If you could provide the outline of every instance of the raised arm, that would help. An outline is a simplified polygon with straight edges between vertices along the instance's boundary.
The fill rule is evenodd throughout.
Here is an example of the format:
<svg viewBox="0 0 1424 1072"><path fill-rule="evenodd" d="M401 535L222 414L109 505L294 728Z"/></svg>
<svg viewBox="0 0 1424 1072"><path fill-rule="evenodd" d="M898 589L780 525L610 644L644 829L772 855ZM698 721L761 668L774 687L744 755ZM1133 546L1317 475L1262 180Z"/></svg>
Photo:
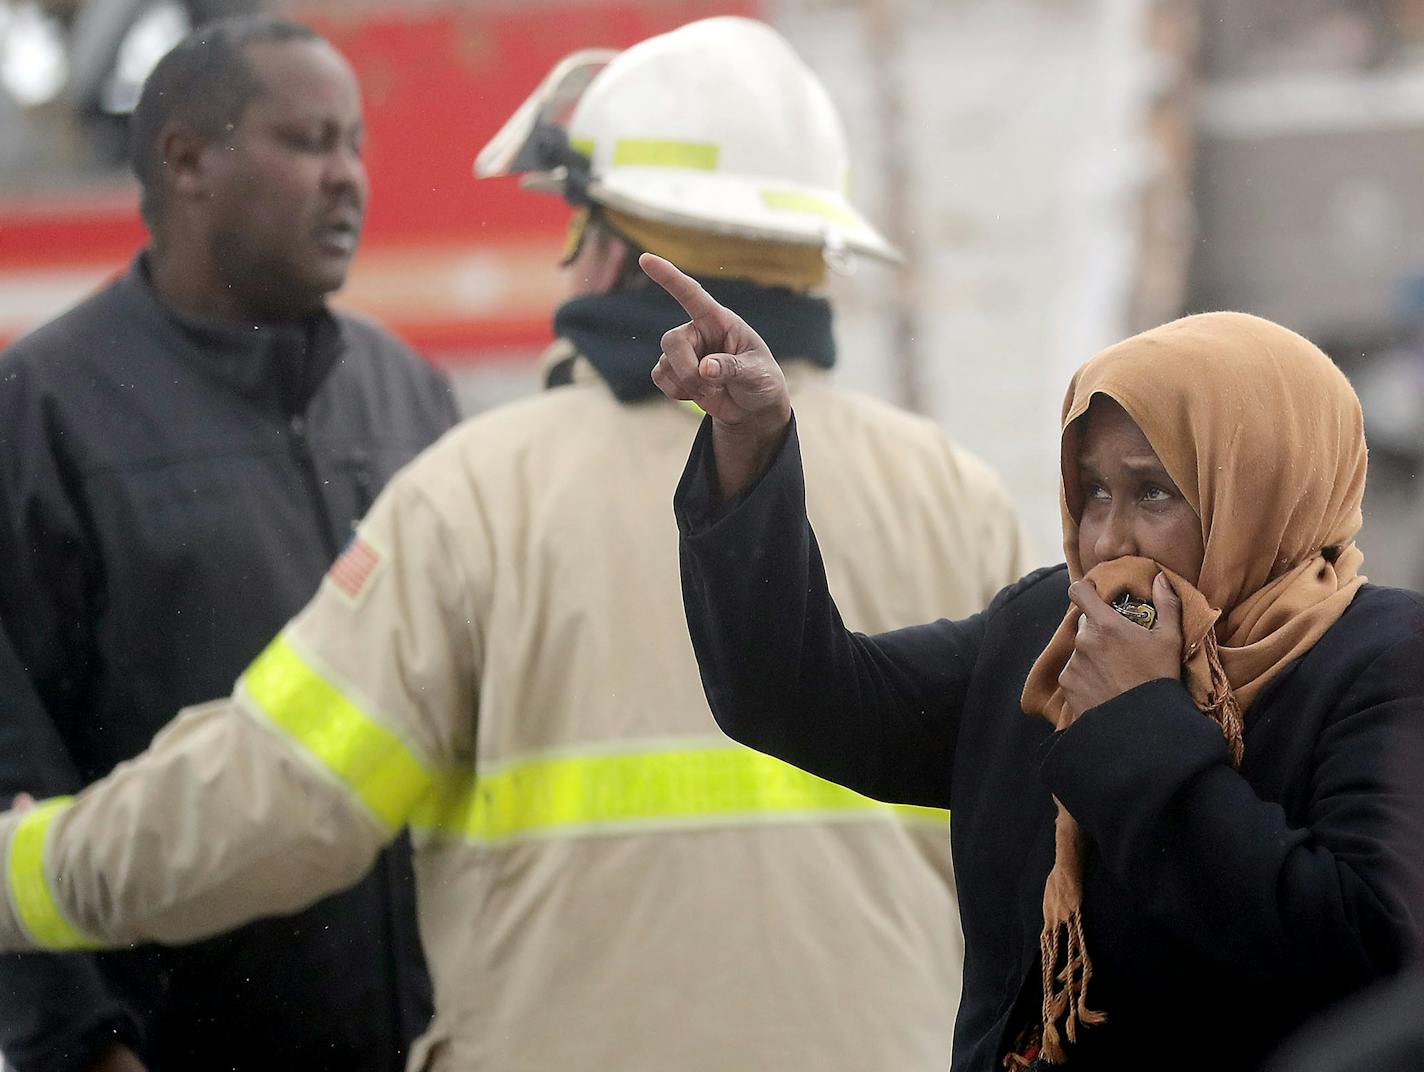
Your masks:
<svg viewBox="0 0 1424 1072"><path fill-rule="evenodd" d="M794 421L762 478L729 505L715 501L710 421L703 424L674 502L681 533L682 586L689 628L709 705L721 728L734 739L879 800L948 808L950 779L959 719L988 612L960 622L941 621L869 637L846 630L829 592L820 553L806 517L799 448Z"/></svg>
<svg viewBox="0 0 1424 1072"><path fill-rule="evenodd" d="M680 302L691 320L666 335L654 379L668 397L696 402L707 414L674 502L681 532L682 582L689 627L711 709L723 730L741 742L880 800L947 807L955 734L983 626L983 618L933 624L870 637L846 631L831 597L816 542L806 517L799 447L784 377L764 343L735 313L719 305L698 283L658 257L643 255L642 268Z"/></svg>

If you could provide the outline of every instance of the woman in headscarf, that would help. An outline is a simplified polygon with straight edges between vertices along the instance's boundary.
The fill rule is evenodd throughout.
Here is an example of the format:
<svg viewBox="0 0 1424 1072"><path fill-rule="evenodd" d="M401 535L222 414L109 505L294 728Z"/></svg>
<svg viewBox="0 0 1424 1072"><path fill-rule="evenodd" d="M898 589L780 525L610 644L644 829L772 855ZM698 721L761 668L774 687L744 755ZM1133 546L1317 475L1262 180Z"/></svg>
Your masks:
<svg viewBox="0 0 1424 1072"><path fill-rule="evenodd" d="M1066 564L1041 570L1003 591L983 614L868 637L846 632L836 612L804 506L795 424L773 357L743 323L664 261L645 257L644 269L684 304L692 323L667 334L655 379L668 396L696 401L708 414L677 495L687 616L711 709L724 730L738 740L880 800L949 808L967 956L952 1068L982 1072L998 1069L1252 1069L1289 1030L1326 1005L1395 971L1417 951L1424 921L1424 597L1366 584L1357 546L1366 457L1360 406L1344 375L1309 341L1272 322L1234 312L1191 316L1129 339L1092 358L1071 381L1063 411L1061 497Z"/></svg>

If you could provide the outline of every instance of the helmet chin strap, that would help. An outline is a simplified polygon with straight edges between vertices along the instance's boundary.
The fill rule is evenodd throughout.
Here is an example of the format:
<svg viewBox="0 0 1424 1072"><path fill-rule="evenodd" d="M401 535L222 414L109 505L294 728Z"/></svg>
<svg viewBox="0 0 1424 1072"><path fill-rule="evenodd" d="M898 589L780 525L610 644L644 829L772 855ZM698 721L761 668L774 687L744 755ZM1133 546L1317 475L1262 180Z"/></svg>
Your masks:
<svg viewBox="0 0 1424 1072"><path fill-rule="evenodd" d="M564 199L574 208L586 208L592 203L588 195L588 187L591 177L591 160L571 146L567 129L541 118L536 123L528 141L512 165L524 171L553 173L558 179Z"/></svg>

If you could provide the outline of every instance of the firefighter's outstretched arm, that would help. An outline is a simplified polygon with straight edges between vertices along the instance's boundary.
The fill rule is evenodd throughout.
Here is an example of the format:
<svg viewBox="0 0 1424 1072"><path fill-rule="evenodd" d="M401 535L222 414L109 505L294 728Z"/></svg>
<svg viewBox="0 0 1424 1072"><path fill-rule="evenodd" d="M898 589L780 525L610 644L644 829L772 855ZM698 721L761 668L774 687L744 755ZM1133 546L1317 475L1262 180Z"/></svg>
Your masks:
<svg viewBox="0 0 1424 1072"><path fill-rule="evenodd" d="M6 863L5 911L0 912L0 943L6 950L104 948L150 941L179 943L224 930L260 915L291 912L360 878L389 834L237 701L224 701L187 711L142 755L73 799L51 799L0 820Z"/></svg>
<svg viewBox="0 0 1424 1072"><path fill-rule="evenodd" d="M224 931L259 916L291 912L360 879L381 847L448 785L473 728L478 648L473 603L481 594L452 571L454 535L436 505L409 480L397 477L330 572L316 597L244 672L230 698L188 709L156 738L148 750L75 797L47 800L0 816L0 860L5 875L0 900L0 950L106 948L142 942L181 943Z"/></svg>

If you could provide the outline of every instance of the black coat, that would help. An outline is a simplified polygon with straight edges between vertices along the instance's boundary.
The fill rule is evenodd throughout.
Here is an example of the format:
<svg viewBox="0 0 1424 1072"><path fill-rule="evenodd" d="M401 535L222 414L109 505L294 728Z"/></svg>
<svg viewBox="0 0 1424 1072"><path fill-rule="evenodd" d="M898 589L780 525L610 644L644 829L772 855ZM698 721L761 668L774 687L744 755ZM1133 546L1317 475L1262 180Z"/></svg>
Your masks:
<svg viewBox="0 0 1424 1072"><path fill-rule="evenodd" d="M996 1070L1013 1028L1033 1019L1041 999L1037 959L1045 879L1052 863L1055 793L1091 839L1083 906L1086 940L1095 970L1088 996L1109 1022L1087 1031L1070 1059L1072 1069L1251 1069L1291 1028L1327 1004L1393 972L1413 953L1424 930L1424 807L1424 597L1367 585L1317 645L1278 676L1247 712L1243 769L1233 771L1219 728L1196 709L1179 681L1151 681L1089 711L1063 733L1021 711L1020 697L1029 669L1065 615L1067 574L1062 566L1036 572L1001 593L986 611L962 622L943 621L872 637L847 633L835 611L806 516L795 427L770 471L743 498L718 509L709 437L704 426L678 492L686 610L707 696L721 728L742 742L879 799L952 809L952 842L966 942L964 991L955 1033L954 1070Z"/></svg>
<svg viewBox="0 0 1424 1072"><path fill-rule="evenodd" d="M327 313L288 327L218 325L179 316L159 303L140 258L127 276L0 354L0 617L61 749L48 748L22 727L13 701L1 739L28 741L0 754L0 793L74 791L140 751L183 706L228 694L241 670L313 595L328 565L387 478L455 422L455 409L445 378L385 332L359 319ZM0 958L0 1048L20 1072L78 1069L100 1041L116 1036L134 1041L153 1070L301 1068L393 1072L430 1015L429 987L416 933L408 849L402 844L383 856L366 881L295 916L256 924L184 949Z"/></svg>

